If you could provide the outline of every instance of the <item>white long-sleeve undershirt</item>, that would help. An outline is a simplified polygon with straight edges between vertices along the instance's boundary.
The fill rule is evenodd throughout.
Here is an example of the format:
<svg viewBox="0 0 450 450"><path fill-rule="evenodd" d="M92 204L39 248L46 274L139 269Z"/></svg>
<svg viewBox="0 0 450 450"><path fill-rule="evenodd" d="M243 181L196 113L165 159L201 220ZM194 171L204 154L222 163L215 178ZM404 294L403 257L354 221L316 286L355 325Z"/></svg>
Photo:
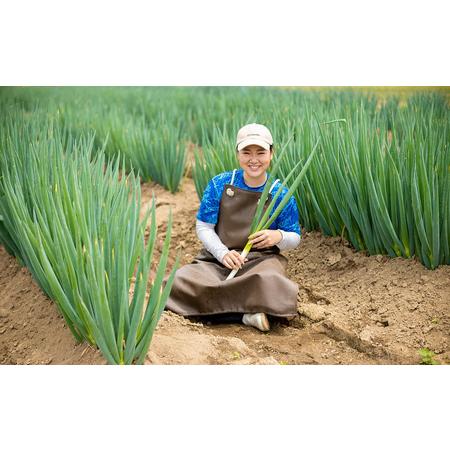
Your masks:
<svg viewBox="0 0 450 450"><path fill-rule="evenodd" d="M223 258L230 250L224 245L215 231L215 224L203 222L197 219L196 224L196 232L198 237L205 247L218 261L222 263ZM296 248L299 244L301 239L300 235L294 232L288 232L283 230L279 230L284 238L277 244L280 250L287 250Z"/></svg>

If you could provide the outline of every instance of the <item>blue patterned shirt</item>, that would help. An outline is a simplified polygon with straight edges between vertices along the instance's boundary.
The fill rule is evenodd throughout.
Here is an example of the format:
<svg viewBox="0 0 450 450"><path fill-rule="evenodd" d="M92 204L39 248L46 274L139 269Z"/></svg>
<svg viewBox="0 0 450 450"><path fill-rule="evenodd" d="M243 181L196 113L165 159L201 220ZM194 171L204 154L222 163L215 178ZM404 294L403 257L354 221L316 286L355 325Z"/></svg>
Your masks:
<svg viewBox="0 0 450 450"><path fill-rule="evenodd" d="M228 171L217 175L210 180L204 192L202 200L197 215L197 219L203 222L217 224L219 212L220 202L225 184L231 184L232 171ZM289 200L278 217L269 227L271 229L279 229L289 232L295 232L301 236L297 203L292 195ZM235 186L249 191L262 192L264 188L265 184L258 187L250 187L245 183L243 170L239 168L236 172L233 184ZM288 191L287 187L283 187L282 194L278 197L274 210L278 206ZM271 193L272 199L282 184L278 181Z"/></svg>

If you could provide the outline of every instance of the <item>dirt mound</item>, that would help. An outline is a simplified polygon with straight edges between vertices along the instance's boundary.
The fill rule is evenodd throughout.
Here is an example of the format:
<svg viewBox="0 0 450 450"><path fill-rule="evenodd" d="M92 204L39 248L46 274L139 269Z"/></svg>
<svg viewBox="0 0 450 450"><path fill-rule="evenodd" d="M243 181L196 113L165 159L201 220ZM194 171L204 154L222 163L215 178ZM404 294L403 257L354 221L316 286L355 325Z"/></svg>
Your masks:
<svg viewBox="0 0 450 450"><path fill-rule="evenodd" d="M77 345L71 333L54 303L43 293L27 269L20 267L17 261L7 253L4 248L0 246L0 364L103 364L103 359L98 351L85 344Z"/></svg>
<svg viewBox="0 0 450 450"><path fill-rule="evenodd" d="M413 362L417 360L417 352L420 348L427 347L439 355L441 361L449 361L450 311L450 266L442 266L433 271L429 271L417 261L379 255L367 256L352 249L347 242L342 242L340 238L326 238L315 232L305 234L301 250L290 252L288 274L300 285L299 312L322 327L324 333L333 338L343 340L356 349L398 362Z"/></svg>
<svg viewBox="0 0 450 450"><path fill-rule="evenodd" d="M146 363L161 364L365 364L420 363L419 349L427 347L437 355L435 359L442 363L449 363L450 299L450 266L443 266L431 272L416 261L382 256L367 256L352 249L347 242L313 232L304 234L299 248L286 253L289 259L288 276L299 284L298 317L291 323L273 320L271 332L263 333L240 324L223 324L215 325L188 320L170 312L164 312L152 342ZM105 364L100 352L86 344L76 344L55 305L42 292L26 270L0 246L0 364ZM202 247L195 235L195 215L199 204L192 179L186 178L179 193L173 195L153 183L142 183L143 213L154 192L157 198L157 216L160 250L164 236L169 208L173 215L173 237L170 264L180 251L182 265L189 263Z"/></svg>

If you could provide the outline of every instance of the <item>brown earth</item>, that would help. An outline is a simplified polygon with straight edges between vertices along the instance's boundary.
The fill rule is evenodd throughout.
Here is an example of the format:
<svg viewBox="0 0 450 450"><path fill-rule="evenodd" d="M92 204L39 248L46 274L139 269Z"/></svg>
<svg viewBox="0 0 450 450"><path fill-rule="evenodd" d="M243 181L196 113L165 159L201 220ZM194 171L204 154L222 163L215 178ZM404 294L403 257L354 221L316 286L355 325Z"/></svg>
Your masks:
<svg viewBox="0 0 450 450"><path fill-rule="evenodd" d="M431 272L416 261L382 256L367 256L352 249L348 243L338 238L324 237L319 232L304 233L302 241L297 249L288 252L288 276L299 284L298 317L290 324L273 321L270 333L263 333L240 324L208 324L188 320L169 312L164 312L153 339L146 363L161 364L418 364L421 360L418 351L425 346L434 352L436 361L446 364L450 361L449 341L450 321L450 266L442 266ZM0 246L0 364L105 364L99 351L86 344L77 344L53 302L42 293L27 269L19 266L18 262ZM144 207L150 202L153 190L157 198L157 212L160 246L165 233L168 210L172 209L174 221L171 260L173 264L177 251L181 252L181 264L189 263L201 247L195 233L195 215L199 204L192 179L185 178L180 192L174 195L153 184L142 184Z"/></svg>

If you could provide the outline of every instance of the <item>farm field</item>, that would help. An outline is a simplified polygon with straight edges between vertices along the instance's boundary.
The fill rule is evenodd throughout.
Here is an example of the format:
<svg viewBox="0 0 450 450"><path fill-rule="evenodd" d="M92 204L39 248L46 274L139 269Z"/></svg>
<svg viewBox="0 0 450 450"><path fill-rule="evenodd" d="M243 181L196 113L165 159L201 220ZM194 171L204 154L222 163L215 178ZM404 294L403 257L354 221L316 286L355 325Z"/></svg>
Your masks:
<svg viewBox="0 0 450 450"><path fill-rule="evenodd" d="M333 89L245 89L209 88L65 89L14 88L0 90L1 131L0 142L0 287L0 364L315 364L448 364L450 360L450 221L448 89L357 91ZM294 195L300 210L302 240L298 248L288 252L288 276L299 285L298 316L291 322L273 321L269 334L238 324L218 324L187 319L162 309L169 291L161 286L162 276L191 261L202 247L195 233L195 217L206 182L216 174L235 167L233 140L239 124L252 121L271 123L287 155L277 175L282 178L318 144L319 152Z"/></svg>
<svg viewBox="0 0 450 450"><path fill-rule="evenodd" d="M422 360L418 352L422 348L428 348L436 354L434 360L447 365L450 361L449 345L450 309L450 266L442 266L433 271L426 270L419 262L384 256L368 256L357 252L339 238L326 237L317 232L308 232L297 249L289 252L288 276L299 284L299 316L290 327L283 323L275 324L271 332L266 334L239 324L205 324L185 319L171 312L164 312L158 325L145 364L418 364ZM0 364L104 364L105 360L97 349L87 344L76 344L57 308L42 292L33 280L27 269L21 267L4 249L0 247ZM180 193L172 194L155 184L147 183L142 185L144 203L151 201L152 191L156 193L160 205L157 209L159 229L165 231L167 210L171 207L174 214L174 243L170 258L174 260L177 246L184 250L182 264L188 263L201 247L195 233L195 213L199 203L192 180L185 177Z"/></svg>

